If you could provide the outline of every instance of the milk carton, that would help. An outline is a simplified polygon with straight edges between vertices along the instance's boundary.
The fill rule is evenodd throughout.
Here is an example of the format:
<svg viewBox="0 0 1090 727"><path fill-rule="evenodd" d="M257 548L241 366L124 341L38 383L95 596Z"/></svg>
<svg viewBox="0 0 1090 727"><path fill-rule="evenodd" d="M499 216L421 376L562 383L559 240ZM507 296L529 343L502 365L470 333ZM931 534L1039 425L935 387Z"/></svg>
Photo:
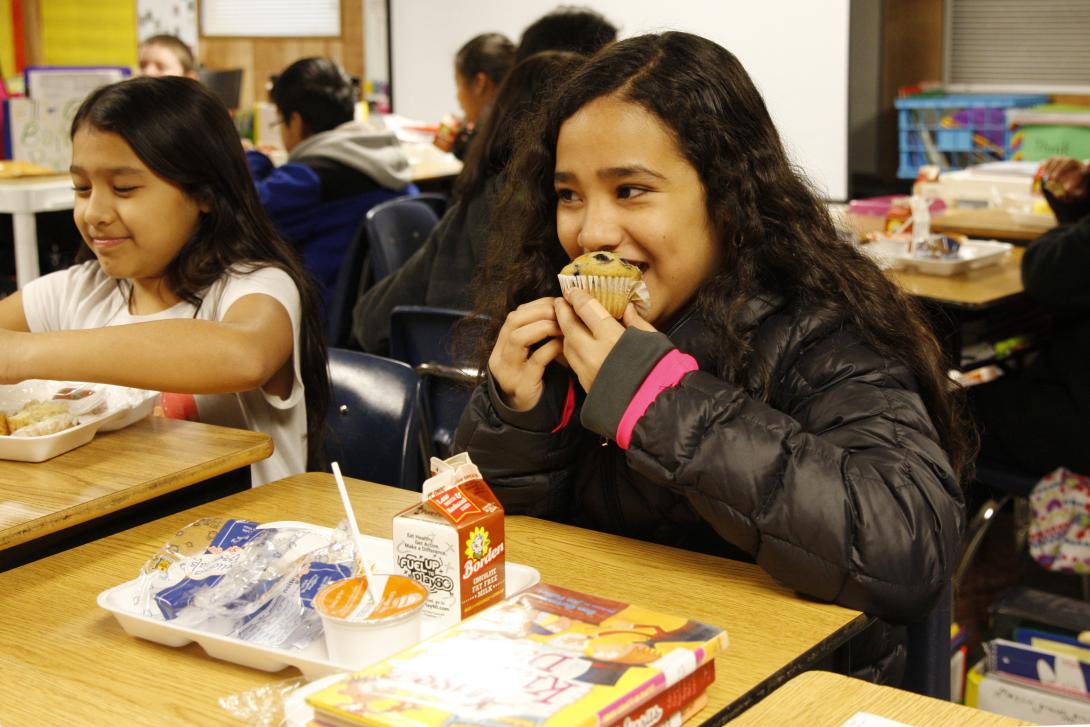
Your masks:
<svg viewBox="0 0 1090 727"><path fill-rule="evenodd" d="M395 515L393 522L394 561L398 570L428 588L429 594L424 606L424 618L436 621L438 627L445 628L503 599L505 594L505 560L504 515L502 507L467 455L461 454L444 461L432 459L433 476L424 483L421 502Z"/></svg>

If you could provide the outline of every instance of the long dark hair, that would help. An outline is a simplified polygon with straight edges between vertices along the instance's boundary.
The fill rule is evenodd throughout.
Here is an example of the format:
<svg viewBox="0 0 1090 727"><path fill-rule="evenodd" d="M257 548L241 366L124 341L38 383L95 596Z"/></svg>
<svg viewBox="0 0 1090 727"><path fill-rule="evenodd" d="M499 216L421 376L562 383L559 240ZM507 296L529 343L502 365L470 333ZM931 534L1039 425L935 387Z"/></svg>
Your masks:
<svg viewBox="0 0 1090 727"><path fill-rule="evenodd" d="M908 366L915 376L937 432L955 470L964 477L970 466L976 442L965 412L964 396L946 377L941 352L916 303L891 283L871 261L838 237L826 208L800 172L790 163L761 96L737 58L715 43L691 34L671 32L628 39L601 50L557 92L511 160L486 263L478 283L477 310L487 316L479 353L482 367L507 312L537 297L560 294L555 273L568 260L558 241L555 222L557 200L553 181L558 133L562 123L589 102L608 95L639 105L662 120L703 182L708 218L721 246L721 267L696 293L695 308L718 345L714 355L720 377L735 381L752 358L752 346L735 324L753 296L770 293L835 310L877 351ZM768 396L767 371L757 395Z"/></svg>
<svg viewBox="0 0 1090 727"><path fill-rule="evenodd" d="M537 109L585 60L585 56L567 51L546 51L527 58L512 69L498 90L491 110L470 147L462 173L458 176L453 195L460 199L470 199L482 192L488 180L503 170L509 162L514 149L519 125Z"/></svg>
<svg viewBox="0 0 1090 727"><path fill-rule="evenodd" d="M316 286L291 247L282 240L264 212L246 162L236 128L223 104L197 81L180 77L143 77L101 87L85 98L72 121L71 136L84 126L119 135L150 170L176 186L194 200L210 207L207 213L202 212L193 235L166 268L164 276L172 292L184 301L199 307L208 288L232 268L278 267L290 275L301 296L300 369L304 380L308 435L308 468L315 469L321 465L321 434L330 395L325 343L322 337Z"/></svg>

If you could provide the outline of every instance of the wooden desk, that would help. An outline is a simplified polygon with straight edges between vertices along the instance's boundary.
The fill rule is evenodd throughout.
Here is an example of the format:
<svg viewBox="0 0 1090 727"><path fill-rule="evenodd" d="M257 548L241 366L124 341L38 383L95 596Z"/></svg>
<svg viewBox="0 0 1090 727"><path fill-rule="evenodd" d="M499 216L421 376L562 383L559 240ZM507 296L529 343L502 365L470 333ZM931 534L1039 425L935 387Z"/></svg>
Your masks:
<svg viewBox="0 0 1090 727"><path fill-rule="evenodd" d="M265 673L208 657L195 643L175 649L127 636L109 613L99 610L94 601L100 591L132 578L172 532L201 516L229 515L262 521L299 520L334 526L343 515L332 476L314 473L293 477L202 505L0 574L0 723L13 725L53 723L61 717L70 724L237 724L217 706L217 698L296 675L294 668L279 674ZM803 599L780 586L755 566L524 517L509 517L506 524L507 552L511 560L538 568L543 581L684 614L728 629L731 646L717 658L717 680L709 689L709 704L699 717L715 724L744 707L863 628L870 620L859 612ZM349 479L348 488L363 532L391 538L392 515L416 499L415 493Z"/></svg>
<svg viewBox="0 0 1090 727"><path fill-rule="evenodd" d="M91 442L40 464L0 460L0 554L6 549L180 489L268 457L272 452L272 440L267 434L153 416L121 430L97 434Z"/></svg>
<svg viewBox="0 0 1090 727"><path fill-rule="evenodd" d="M997 208L965 209L955 208L933 215L931 221L932 232L961 233L977 239L996 239L1019 242L1027 242L1033 240L1056 225L1055 219L1048 216L1021 216L1017 219L1005 210Z"/></svg>
<svg viewBox="0 0 1090 727"><path fill-rule="evenodd" d="M908 293L946 305L968 309L981 309L993 306L1022 294L1021 261L1024 252L1024 248L1014 247L1009 255L998 264L951 276L940 276L900 270L886 270L887 276Z"/></svg>
<svg viewBox="0 0 1090 727"><path fill-rule="evenodd" d="M431 144L413 144L405 143L403 146L409 158L413 182L418 184L446 180L456 177L461 171L463 167L463 163L451 154L444 152Z"/></svg>
<svg viewBox="0 0 1090 727"><path fill-rule="evenodd" d="M733 721L731 727L762 727L769 725L805 724L809 727L839 727L857 712L865 712L918 727L957 725L965 727L1014 727L1031 723L892 688L880 686L828 672L812 671L797 676Z"/></svg>

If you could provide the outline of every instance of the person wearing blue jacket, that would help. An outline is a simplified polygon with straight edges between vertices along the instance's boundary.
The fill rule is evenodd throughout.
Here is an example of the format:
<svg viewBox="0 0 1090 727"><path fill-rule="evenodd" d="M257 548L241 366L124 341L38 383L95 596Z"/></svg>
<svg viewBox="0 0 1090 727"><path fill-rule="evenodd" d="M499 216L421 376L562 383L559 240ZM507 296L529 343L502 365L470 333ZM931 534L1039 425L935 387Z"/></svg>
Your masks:
<svg viewBox="0 0 1090 727"><path fill-rule="evenodd" d="M353 121L356 90L347 74L329 58L304 58L293 63L275 80L269 95L280 117L282 141L289 154L287 162L277 168L263 152L249 150L246 155L263 205L281 233L301 251L305 266L321 285L324 317L344 254L368 210L381 202L418 191L412 183L408 158L392 131Z"/></svg>

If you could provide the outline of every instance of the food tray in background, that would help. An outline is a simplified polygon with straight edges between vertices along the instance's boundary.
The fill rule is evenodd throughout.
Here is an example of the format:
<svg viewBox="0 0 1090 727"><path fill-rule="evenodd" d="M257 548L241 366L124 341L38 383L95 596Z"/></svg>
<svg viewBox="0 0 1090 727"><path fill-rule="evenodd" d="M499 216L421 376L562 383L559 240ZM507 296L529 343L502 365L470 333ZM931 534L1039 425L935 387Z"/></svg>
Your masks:
<svg viewBox="0 0 1090 727"><path fill-rule="evenodd" d="M961 244L956 257L948 258L936 258L916 257L908 251L905 241L894 239L880 239L863 245L861 249L883 268L911 271L940 276L950 276L997 264L1009 254L1013 245L992 240L977 240L969 239Z"/></svg>
<svg viewBox="0 0 1090 727"><path fill-rule="evenodd" d="M154 391L101 384L90 384L93 388L103 396L105 408L95 413L76 415L77 425L49 435L32 437L0 436L0 459L28 462L41 462L90 442L98 431L111 431L127 427L150 414L159 395ZM27 380L17 384L0 386L0 411L13 412L33 399L48 400L61 388L81 386L77 383L43 380Z"/></svg>
<svg viewBox="0 0 1090 727"><path fill-rule="evenodd" d="M113 614L125 632L130 635L172 647L180 647L192 642L199 644L209 656L263 671L275 672L290 666L298 668L308 680L349 670L348 666L329 661L323 637L319 636L305 648L300 650L281 649L256 645L236 638L176 625L172 622L138 613L133 606L140 579L133 579L101 592L97 598L98 605ZM539 582L540 574L535 568L507 561L505 572L506 596L510 597ZM395 573L391 539L363 535L364 545L377 572ZM436 621L425 618L422 627L424 639L441 630ZM316 530L329 532L328 528L309 526ZM266 523L264 527L274 526L280 523Z"/></svg>

